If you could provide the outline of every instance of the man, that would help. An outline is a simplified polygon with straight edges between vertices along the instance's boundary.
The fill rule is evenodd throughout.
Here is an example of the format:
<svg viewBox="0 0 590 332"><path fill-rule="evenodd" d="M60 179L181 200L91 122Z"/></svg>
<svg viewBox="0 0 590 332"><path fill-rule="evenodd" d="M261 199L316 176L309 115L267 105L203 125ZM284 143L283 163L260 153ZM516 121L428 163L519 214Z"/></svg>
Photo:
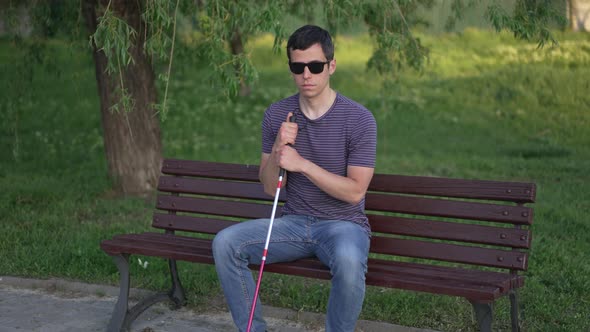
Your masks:
<svg viewBox="0 0 590 332"><path fill-rule="evenodd" d="M364 198L374 170L376 149L376 124L373 116L366 108L334 91L330 86L330 77L335 71L334 47L329 33L320 27L307 25L296 30L288 40L287 49L290 69L299 93L273 104L266 110L262 125L262 150L259 177L267 193L272 196L275 192L280 168L287 170L286 188L287 200L282 210L282 216L274 221L266 264L315 256L331 269L332 279L326 318L326 331L354 331L364 298L366 269L370 238L370 228L364 212ZM223 230L214 238L213 251L218 275L234 321L240 331L246 331L256 284L247 264L260 264L269 223L268 218L243 222ZM261 305L257 303L252 331L265 331L266 326L261 313ZM290 116L296 116L296 122L289 122Z"/></svg>

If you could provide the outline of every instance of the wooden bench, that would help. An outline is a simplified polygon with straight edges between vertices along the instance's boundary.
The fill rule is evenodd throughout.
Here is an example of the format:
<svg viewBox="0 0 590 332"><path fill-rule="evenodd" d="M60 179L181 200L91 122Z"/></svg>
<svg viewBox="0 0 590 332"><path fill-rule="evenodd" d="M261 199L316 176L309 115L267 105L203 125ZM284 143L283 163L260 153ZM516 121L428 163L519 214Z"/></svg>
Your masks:
<svg viewBox="0 0 590 332"><path fill-rule="evenodd" d="M534 202L536 190L534 183L507 182L375 174L366 197L366 209L373 232L366 284L383 287L462 297L471 302L481 331L490 331L492 326L492 305L499 297L510 295L512 330L519 331L517 289L524 285L523 271L527 270L531 233L530 226L533 220L533 210L523 204ZM240 220L270 217L272 197L267 196L258 180L258 166L168 159L163 162L155 213L153 217L153 227L165 231L117 235L101 242L101 248L114 259L120 274L120 293L107 331L126 330L139 314L157 301L170 300L177 306L185 304L185 297L176 266L176 260L213 264L210 236L196 237L174 234L178 231L212 235ZM171 290L143 300L132 308L128 305L130 283L129 258L132 254L168 258L172 282ZM270 272L330 280L330 274L327 268L316 259L305 259L293 262L267 265L264 272Z"/></svg>

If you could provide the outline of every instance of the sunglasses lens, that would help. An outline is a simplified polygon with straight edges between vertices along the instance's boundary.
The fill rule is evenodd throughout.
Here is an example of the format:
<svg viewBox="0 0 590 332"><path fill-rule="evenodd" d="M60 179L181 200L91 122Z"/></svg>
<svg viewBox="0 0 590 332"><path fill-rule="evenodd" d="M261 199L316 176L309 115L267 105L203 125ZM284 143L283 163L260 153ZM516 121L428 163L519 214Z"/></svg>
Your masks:
<svg viewBox="0 0 590 332"><path fill-rule="evenodd" d="M305 67L308 67L310 72L313 74L318 74L324 71L324 67L327 62L314 62L308 63L294 62L290 62L289 65L291 72L295 74L302 74L304 71Z"/></svg>
<svg viewBox="0 0 590 332"><path fill-rule="evenodd" d="M316 74L318 74L322 72L324 68L325 63L317 62L313 62L315 63L311 63L307 64L308 67L311 73Z"/></svg>
<svg viewBox="0 0 590 332"><path fill-rule="evenodd" d="M292 73L297 74L302 74L304 71L305 65L304 63L300 63L294 62L296 63L289 63L290 69Z"/></svg>

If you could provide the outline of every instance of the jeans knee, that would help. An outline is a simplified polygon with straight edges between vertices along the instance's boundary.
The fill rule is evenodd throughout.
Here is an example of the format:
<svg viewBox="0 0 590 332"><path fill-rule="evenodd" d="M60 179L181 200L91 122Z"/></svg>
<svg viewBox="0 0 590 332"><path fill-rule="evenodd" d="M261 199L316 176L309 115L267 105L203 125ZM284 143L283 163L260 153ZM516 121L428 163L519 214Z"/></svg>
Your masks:
<svg viewBox="0 0 590 332"><path fill-rule="evenodd" d="M367 256L347 251L336 255L333 260L333 263L331 268L333 276L340 278L346 282L355 284L356 283L362 281L364 282L366 270L366 264Z"/></svg>
<svg viewBox="0 0 590 332"><path fill-rule="evenodd" d="M231 234L224 229L218 233L217 233L212 242L212 251L215 261L225 256L233 250L231 249L233 241L231 239Z"/></svg>

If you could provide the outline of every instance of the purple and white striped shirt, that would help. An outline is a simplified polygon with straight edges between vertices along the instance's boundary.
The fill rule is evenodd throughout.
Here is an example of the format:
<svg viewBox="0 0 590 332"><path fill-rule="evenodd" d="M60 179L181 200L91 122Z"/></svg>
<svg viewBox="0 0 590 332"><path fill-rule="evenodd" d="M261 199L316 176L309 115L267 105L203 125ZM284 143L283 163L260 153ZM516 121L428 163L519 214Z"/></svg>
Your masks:
<svg viewBox="0 0 590 332"><path fill-rule="evenodd" d="M329 172L343 176L347 176L347 166L375 167L377 133L376 122L371 112L361 105L338 93L332 107L320 118L312 120L308 119L299 109L299 93L271 105L265 113L262 125L262 152L270 154L277 134L281 125L286 119L289 112L293 112L296 116L299 130L294 147L302 157L311 161ZM282 210L283 215L292 214L313 216L322 219L351 221L360 224L370 233L370 227L364 211L365 200L353 205L330 196L319 188L301 173L289 173L286 189L287 201Z"/></svg>

